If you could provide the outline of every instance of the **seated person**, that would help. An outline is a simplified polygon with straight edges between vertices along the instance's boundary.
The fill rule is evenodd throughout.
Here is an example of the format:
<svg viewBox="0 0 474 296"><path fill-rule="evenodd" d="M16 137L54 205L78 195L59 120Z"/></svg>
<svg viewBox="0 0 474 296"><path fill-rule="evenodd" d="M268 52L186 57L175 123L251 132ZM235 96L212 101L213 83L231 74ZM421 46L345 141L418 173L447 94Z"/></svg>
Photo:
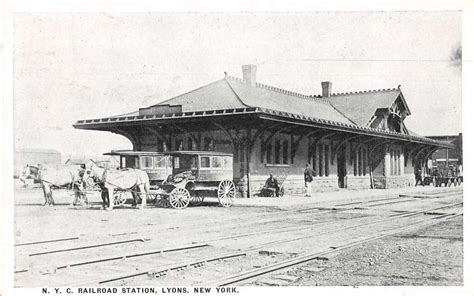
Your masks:
<svg viewBox="0 0 474 296"><path fill-rule="evenodd" d="M263 189L264 192L268 192L268 190L270 194L268 195L273 196L279 196L280 192L280 187L278 181L274 178L272 174L271 173L268 179L267 179Z"/></svg>

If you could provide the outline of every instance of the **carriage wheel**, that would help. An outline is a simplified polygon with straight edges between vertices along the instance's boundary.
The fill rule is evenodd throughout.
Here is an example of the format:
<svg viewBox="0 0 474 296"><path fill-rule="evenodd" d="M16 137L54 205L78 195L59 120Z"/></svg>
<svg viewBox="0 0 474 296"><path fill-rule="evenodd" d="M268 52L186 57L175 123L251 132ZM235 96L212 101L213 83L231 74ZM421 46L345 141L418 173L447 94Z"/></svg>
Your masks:
<svg viewBox="0 0 474 296"><path fill-rule="evenodd" d="M168 199L166 197L158 195L155 201L155 203L158 207L167 208L170 206Z"/></svg>
<svg viewBox="0 0 474 296"><path fill-rule="evenodd" d="M178 188L180 187L173 189L170 194L168 199L169 203L173 208L178 209L183 209L187 207L190 201L190 195L188 191L184 188Z"/></svg>
<svg viewBox="0 0 474 296"><path fill-rule="evenodd" d="M204 200L204 196L200 193L196 193L191 196L190 203L193 206L198 206L202 204Z"/></svg>
<svg viewBox="0 0 474 296"><path fill-rule="evenodd" d="M228 180L225 180L221 181L218 187L217 198L218 196L219 202L223 207L229 207L233 205L234 199L236 195L236 190L235 186L233 182Z"/></svg>
<svg viewBox="0 0 474 296"><path fill-rule="evenodd" d="M125 192L117 192L115 193L114 194L114 206L121 206L125 205L126 201L127 201L127 197Z"/></svg>
<svg viewBox="0 0 474 296"><path fill-rule="evenodd" d="M283 197L285 192L284 187L281 187L279 193L279 197Z"/></svg>

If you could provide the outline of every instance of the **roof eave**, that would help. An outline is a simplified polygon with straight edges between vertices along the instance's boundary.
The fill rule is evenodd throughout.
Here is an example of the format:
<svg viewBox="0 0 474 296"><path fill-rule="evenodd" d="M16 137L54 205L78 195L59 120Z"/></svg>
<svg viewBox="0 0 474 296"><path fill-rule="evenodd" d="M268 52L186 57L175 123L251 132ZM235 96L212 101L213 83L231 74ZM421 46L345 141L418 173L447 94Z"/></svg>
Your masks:
<svg viewBox="0 0 474 296"><path fill-rule="evenodd" d="M315 118L281 111L250 107L252 108L225 109L221 110L186 112L181 113L148 115L120 117L116 118L112 117L98 119L82 120L77 121L72 127L79 129L113 131L114 126L130 123L144 123L158 121L179 120L189 118L200 118L220 116L252 114L256 114L263 119L267 116L283 118L290 123L306 125L353 133L363 134L411 142L415 142L432 145L445 148L456 148L453 144L438 141L422 137L417 137L389 131L384 131L367 127L362 127L339 122Z"/></svg>

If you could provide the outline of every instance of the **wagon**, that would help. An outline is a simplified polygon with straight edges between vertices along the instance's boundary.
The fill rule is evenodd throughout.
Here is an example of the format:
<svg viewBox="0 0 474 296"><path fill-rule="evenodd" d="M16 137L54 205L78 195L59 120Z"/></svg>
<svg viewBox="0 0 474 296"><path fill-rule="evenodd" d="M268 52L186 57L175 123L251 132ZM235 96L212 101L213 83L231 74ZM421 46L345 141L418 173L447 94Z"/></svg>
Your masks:
<svg viewBox="0 0 474 296"><path fill-rule="evenodd" d="M454 168L450 167L448 168L440 168L436 170L432 173L433 182L436 187L441 187L442 183L446 187L451 187L451 185L458 186L456 185L461 185L463 181L461 176L459 176L459 171Z"/></svg>
<svg viewBox="0 0 474 296"><path fill-rule="evenodd" d="M190 204L201 204L205 197L216 198L223 207L231 207L237 192L233 181L233 155L227 153L208 151L177 151L166 153L172 158L172 174L161 184L150 190L156 196L162 204L177 209L184 209Z"/></svg>
<svg viewBox="0 0 474 296"><path fill-rule="evenodd" d="M143 151L119 150L115 150L115 151L104 153L104 155L119 156L120 169L130 168L139 169L145 171L149 177L151 189L157 188L156 186L166 180L171 173L172 175L172 158L170 155L163 152ZM130 195L130 192L116 190L114 196L114 205L119 206L124 205Z"/></svg>

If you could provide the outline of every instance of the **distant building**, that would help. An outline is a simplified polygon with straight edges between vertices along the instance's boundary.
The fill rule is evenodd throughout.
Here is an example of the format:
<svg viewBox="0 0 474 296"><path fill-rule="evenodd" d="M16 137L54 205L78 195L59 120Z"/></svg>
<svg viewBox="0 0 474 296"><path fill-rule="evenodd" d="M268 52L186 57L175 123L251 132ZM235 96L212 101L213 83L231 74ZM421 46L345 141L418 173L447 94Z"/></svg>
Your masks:
<svg viewBox="0 0 474 296"><path fill-rule="evenodd" d="M457 168L462 170L463 159L462 142L462 132L458 135L431 136L427 137L438 141L443 141L455 145L455 148L445 148L439 149L433 153L430 159L432 168L437 168L441 169L446 168Z"/></svg>
<svg viewBox="0 0 474 296"><path fill-rule="evenodd" d="M61 164L61 154L59 151L51 149L15 149L14 161L15 175L19 173L24 166L29 165L35 165L33 166L41 165L45 166L52 165L56 165Z"/></svg>
<svg viewBox="0 0 474 296"><path fill-rule="evenodd" d="M93 161L99 166L106 168L114 168L114 169L119 167L119 160L117 159L113 156L93 156L85 157L87 156L77 157L72 157L72 156L66 160L65 164L84 165L88 163L92 160Z"/></svg>

